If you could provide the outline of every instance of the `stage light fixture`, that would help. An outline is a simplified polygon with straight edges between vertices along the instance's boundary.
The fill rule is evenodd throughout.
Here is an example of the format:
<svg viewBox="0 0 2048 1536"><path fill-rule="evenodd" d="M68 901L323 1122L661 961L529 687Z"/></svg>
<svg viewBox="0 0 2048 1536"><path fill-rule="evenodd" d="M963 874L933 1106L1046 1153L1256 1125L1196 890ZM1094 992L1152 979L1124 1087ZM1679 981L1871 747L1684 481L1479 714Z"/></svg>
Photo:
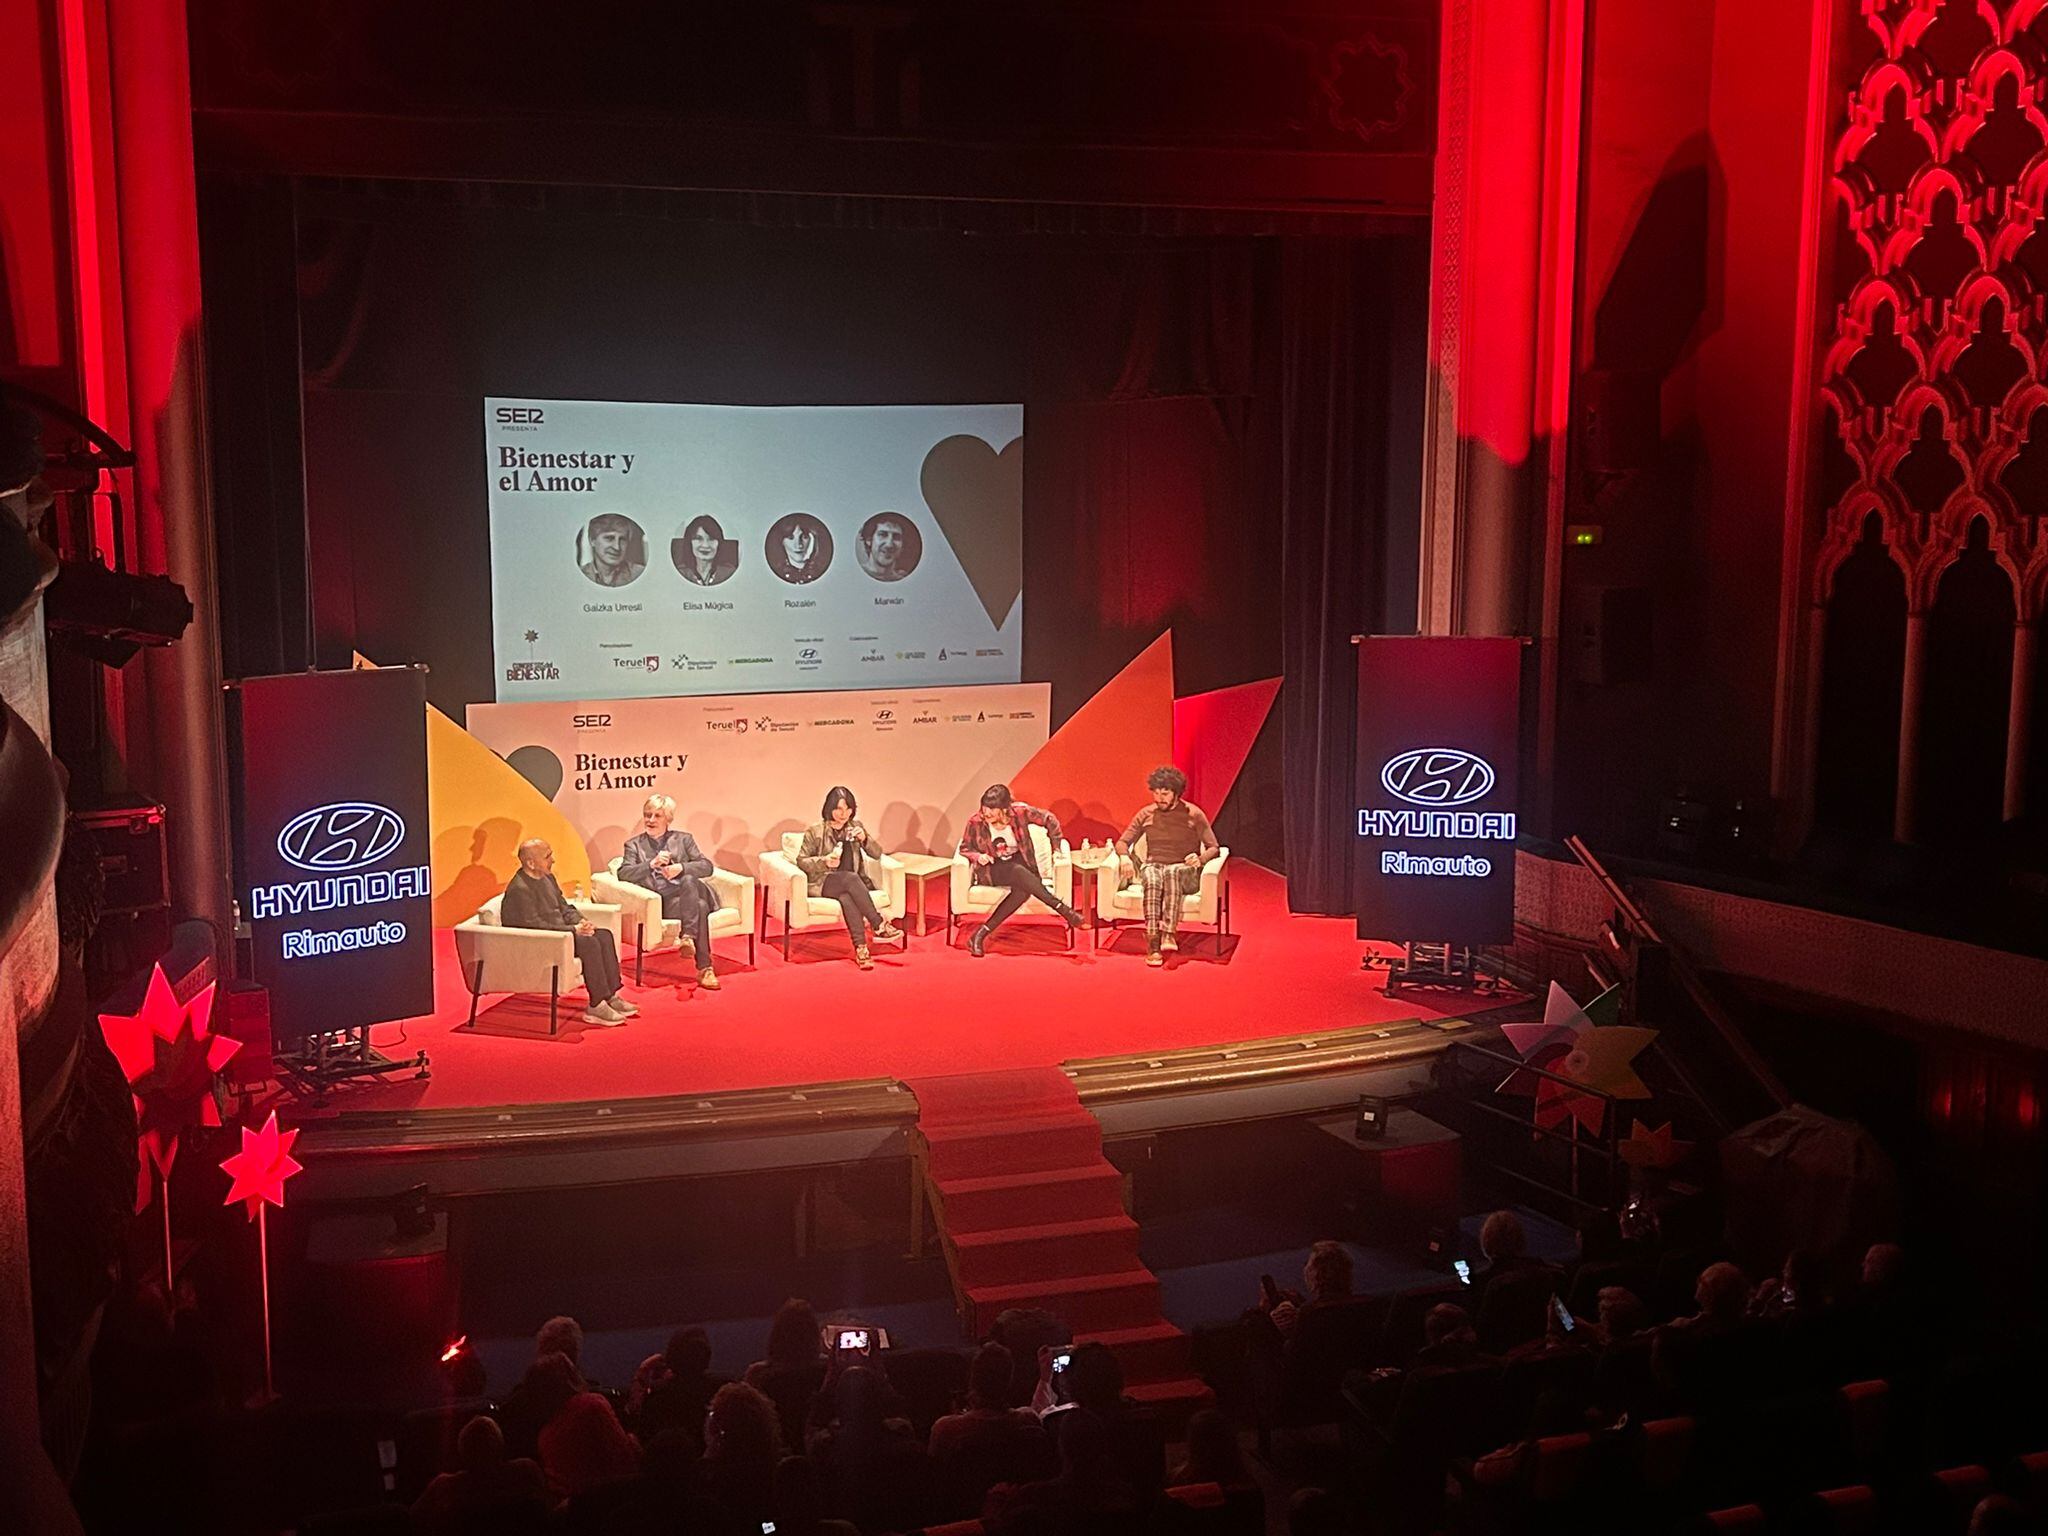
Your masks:
<svg viewBox="0 0 2048 1536"><path fill-rule="evenodd" d="M1357 1140L1379 1139L1384 1136L1389 1107L1388 1101L1384 1096L1360 1095L1358 1102L1357 1116L1354 1133Z"/></svg>

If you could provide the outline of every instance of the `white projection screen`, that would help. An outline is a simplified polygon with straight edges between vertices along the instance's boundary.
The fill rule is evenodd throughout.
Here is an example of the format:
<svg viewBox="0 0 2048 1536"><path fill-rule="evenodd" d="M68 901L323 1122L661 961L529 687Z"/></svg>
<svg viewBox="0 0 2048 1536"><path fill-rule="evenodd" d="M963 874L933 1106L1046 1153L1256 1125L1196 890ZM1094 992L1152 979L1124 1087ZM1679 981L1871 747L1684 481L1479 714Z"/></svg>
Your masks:
<svg viewBox="0 0 2048 1536"><path fill-rule="evenodd" d="M1011 682L1022 679L1022 405L748 406L491 398L485 400L495 658L499 700L588 699Z"/></svg>

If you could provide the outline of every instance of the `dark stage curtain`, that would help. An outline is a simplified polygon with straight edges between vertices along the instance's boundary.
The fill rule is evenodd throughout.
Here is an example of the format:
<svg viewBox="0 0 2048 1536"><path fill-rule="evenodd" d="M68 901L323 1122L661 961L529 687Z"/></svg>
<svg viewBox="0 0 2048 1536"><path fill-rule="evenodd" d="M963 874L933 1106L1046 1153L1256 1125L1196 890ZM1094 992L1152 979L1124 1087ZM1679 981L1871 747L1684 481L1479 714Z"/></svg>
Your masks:
<svg viewBox="0 0 2048 1536"><path fill-rule="evenodd" d="M1424 241L1407 238L1369 242L1301 241L1283 251L1279 332L1282 447L1278 492L1281 525L1283 686L1279 707L1286 736L1283 817L1290 906L1294 911L1337 914L1353 911L1356 701L1355 634L1413 632L1416 614L1416 544L1419 528L1427 252Z"/></svg>
<svg viewBox="0 0 2048 1536"><path fill-rule="evenodd" d="M946 229L790 227L442 205L301 192L297 237L307 559L223 563L228 603L250 606L250 649L291 629L272 615L309 612L319 665L343 665L354 648L381 662L426 661L433 701L452 713L493 695L481 399L486 394L754 403L1022 400L1026 405L1025 676L1051 682L1056 726L1169 625L1183 695L1307 668L1317 697L1350 663L1348 633L1384 625L1388 537L1412 539L1419 426L1406 452L1410 485L1399 486L1383 443L1420 404L1420 341L1407 379L1414 409L1389 398L1403 304L1419 337L1424 296L1420 237L967 235ZM1282 826L1282 802L1325 787L1322 737L1288 714L1286 764L1277 709L1218 828L1246 857L1281 866L1328 850ZM250 486L285 481L276 433L262 419L215 416L215 454L251 458L237 473ZM1320 522L1350 563L1316 599L1303 586L1308 531Z"/></svg>

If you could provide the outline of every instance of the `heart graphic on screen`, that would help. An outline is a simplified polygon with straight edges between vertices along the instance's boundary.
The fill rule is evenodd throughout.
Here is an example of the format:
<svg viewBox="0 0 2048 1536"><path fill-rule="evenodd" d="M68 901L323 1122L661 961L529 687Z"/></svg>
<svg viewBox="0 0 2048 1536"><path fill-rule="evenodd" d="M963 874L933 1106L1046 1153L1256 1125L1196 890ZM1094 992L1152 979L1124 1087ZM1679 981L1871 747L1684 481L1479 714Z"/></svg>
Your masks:
<svg viewBox="0 0 2048 1536"><path fill-rule="evenodd" d="M1013 439L998 453L976 435L956 435L939 441L928 451L921 469L922 494L993 624L1000 629L1021 593L1021 511L1022 439Z"/></svg>

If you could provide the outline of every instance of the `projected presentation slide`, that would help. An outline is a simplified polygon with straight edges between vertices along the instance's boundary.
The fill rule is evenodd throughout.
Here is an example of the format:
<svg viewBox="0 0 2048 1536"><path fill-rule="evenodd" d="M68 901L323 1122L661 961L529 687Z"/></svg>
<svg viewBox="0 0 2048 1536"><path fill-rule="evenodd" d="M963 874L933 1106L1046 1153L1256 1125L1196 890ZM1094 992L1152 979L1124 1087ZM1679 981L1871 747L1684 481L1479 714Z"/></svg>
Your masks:
<svg viewBox="0 0 2048 1536"><path fill-rule="evenodd" d="M489 398L485 402L495 652L499 700L614 698L1020 681L1022 405L770 407Z"/></svg>

